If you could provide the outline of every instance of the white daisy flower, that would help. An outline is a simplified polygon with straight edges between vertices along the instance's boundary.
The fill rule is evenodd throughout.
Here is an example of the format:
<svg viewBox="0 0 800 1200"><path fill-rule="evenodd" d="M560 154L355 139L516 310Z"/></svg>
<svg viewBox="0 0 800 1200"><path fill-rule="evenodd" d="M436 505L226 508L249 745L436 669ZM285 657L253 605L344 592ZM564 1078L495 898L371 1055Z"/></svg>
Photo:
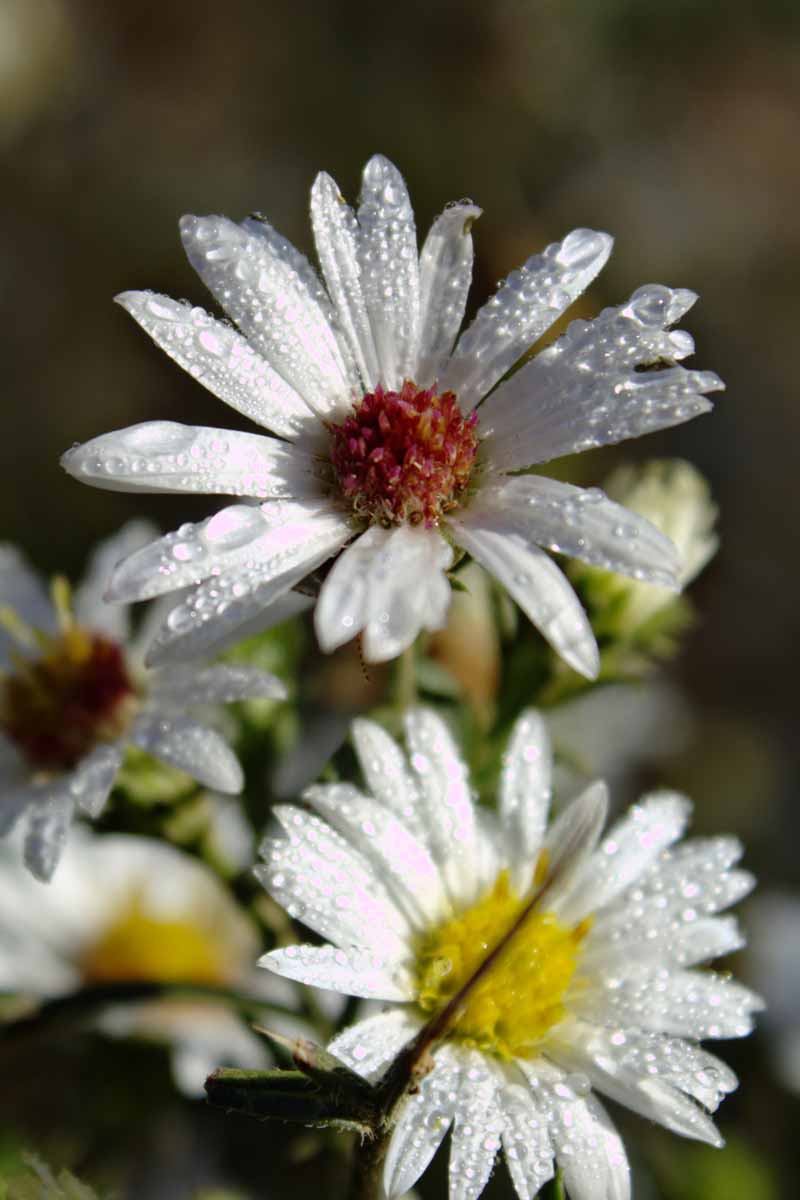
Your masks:
<svg viewBox="0 0 800 1200"><path fill-rule="evenodd" d="M474 807L463 763L444 724L431 712L418 708L406 718L410 765L382 728L364 719L354 725L354 740L370 795L348 784L315 785L305 795L308 808L284 807L275 812L286 834L266 839L258 878L276 899L327 942L273 950L260 961L271 970L299 982L385 1002L387 1008L339 1034L329 1049L353 1069L374 1081L430 1018L458 996L457 1019L433 1053L432 1069L402 1104L385 1162L385 1191L397 1198L421 1176L451 1124L450 1200L468 1200L482 1191L501 1146L517 1193L530 1200L560 1165L571 1200L621 1200L630 1194L626 1152L594 1089L681 1134L720 1146L721 1140L708 1114L737 1083L730 1069L698 1045L699 1039L737 1037L749 1033L759 998L725 976L695 969L697 964L743 945L736 919L716 915L751 890L752 876L732 868L742 850L729 836L677 844L689 819L689 802L670 791L651 794L601 838L607 803L604 784L594 784L547 827L551 758L543 720L529 711L516 725L504 760L497 814ZM475 974L493 950L493 966Z"/></svg>
<svg viewBox="0 0 800 1200"><path fill-rule="evenodd" d="M136 746L212 788L231 794L241 791L243 776L238 760L221 734L187 715L187 709L254 697L282 697L286 690L276 677L255 669L222 665L171 667L168 672L147 672L143 666L144 653L153 632L153 620L163 621L164 611L149 614L137 635L132 635L128 606L104 604L102 594L109 570L124 555L149 542L155 532L147 522L132 522L96 549L87 577L70 602L64 581L56 581L51 598L15 548L0 545L0 668L0 836L7 834L24 813L27 819L23 857L35 877L47 881L57 866L75 810L94 818L103 810L128 745Z"/></svg>
<svg viewBox="0 0 800 1200"><path fill-rule="evenodd" d="M507 378L509 371L598 274L609 256L613 239L603 233L577 229L511 274L457 341L472 271L471 227L481 210L468 200L450 204L436 220L418 254L414 218L404 179L389 161L376 155L365 166L358 213L351 211L328 174L319 174L310 194L312 224L324 285L308 261L259 216L237 223L220 216L184 216L180 229L190 261L239 330L196 307L148 292L126 292L117 299L165 351L216 395L275 436L151 422L97 437L63 456L65 469L84 482L112 489L220 494L243 498L200 524L187 525L120 563L109 585L112 598L136 601L186 586L194 590L175 609L153 649L153 662L202 651L237 625L281 618L263 611L337 554L319 595L314 618L320 645L328 652L361 633L367 660L389 660L411 644L420 630L441 628L451 595L447 574L462 549L498 578L541 632L576 670L592 678L599 668L595 638L573 590L546 550L556 551L663 586L677 588L681 562L665 535L601 494L535 475L515 475L521 468L679 423L711 409L705 394L723 386L715 374L677 365L694 349L689 334L669 329L697 299L691 291L649 284L590 322L575 320L562 338Z"/></svg>
<svg viewBox="0 0 800 1200"><path fill-rule="evenodd" d="M0 858L0 991L45 999L68 994L82 987L145 982L204 985L236 990L264 1004L293 1005L293 986L275 979L265 988L266 976L252 965L262 945L258 930L214 874L200 862L160 841L128 835L93 836L87 829L75 829L56 876L47 886L32 879L7 847ZM107 1008L97 1023L103 1031L116 1036L136 1035L171 1043L176 1082L187 1094L200 1095L207 1075L220 1063L257 1068L269 1064L263 1043L224 1001L187 998L139 1002Z"/></svg>

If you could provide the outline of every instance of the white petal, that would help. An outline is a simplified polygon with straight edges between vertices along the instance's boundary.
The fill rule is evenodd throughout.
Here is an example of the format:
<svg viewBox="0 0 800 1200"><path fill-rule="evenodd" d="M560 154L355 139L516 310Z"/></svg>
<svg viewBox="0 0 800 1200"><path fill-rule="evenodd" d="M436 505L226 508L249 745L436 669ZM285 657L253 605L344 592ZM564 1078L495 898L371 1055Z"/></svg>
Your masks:
<svg viewBox="0 0 800 1200"><path fill-rule="evenodd" d="M678 319L696 297L692 293L653 286L639 289L625 307L605 310L591 322L575 321L559 341L544 350L498 388L480 409L481 452L497 469L510 470L672 426L712 409L704 394L724 387L712 372L688 371L678 366L643 371L636 368L679 359L692 350L691 340L683 331L664 332L664 326Z"/></svg>
<svg viewBox="0 0 800 1200"><path fill-rule="evenodd" d="M631 576L638 580L677 590L680 585L681 559L674 543L646 519L611 501L598 488L584 489L541 476L518 476L485 491L481 499L504 512L510 526L523 538L554 552L574 557L605 570Z"/></svg>
<svg viewBox="0 0 800 1200"><path fill-rule="evenodd" d="M150 421L98 436L62 456L63 467L81 481L108 490L127 492L194 493L252 497L260 499L321 497L323 489L314 472L314 460L302 450L265 435L185 425L168 421Z"/></svg>
<svg viewBox="0 0 800 1200"><path fill-rule="evenodd" d="M475 1050L460 1048L461 1070L459 1093L451 1142L449 1169L449 1200L476 1200L487 1183L492 1170L496 1154L500 1147L503 1121L498 1102L498 1076L481 1053Z"/></svg>
<svg viewBox="0 0 800 1200"><path fill-rule="evenodd" d="M693 1039L739 1037L748 1034L753 1026L752 1014L763 1009L763 1001L747 988L712 972L669 968L633 962L620 969L617 974L586 982L585 990L572 1001L575 1012L595 1023L628 1023L642 1029Z"/></svg>
<svg viewBox="0 0 800 1200"><path fill-rule="evenodd" d="M427 236L420 255L420 339L418 363L414 378L421 388L431 387L445 365L462 322L472 275L473 251L471 227L483 211L469 201L462 201L448 206L434 222Z"/></svg>
<svg viewBox="0 0 800 1200"><path fill-rule="evenodd" d="M356 1023L337 1035L327 1048L333 1054L353 1070L373 1082L380 1076L383 1070L420 1029L422 1021L410 1011L402 1008L394 1008Z"/></svg>
<svg viewBox="0 0 800 1200"><path fill-rule="evenodd" d="M362 794L352 785L343 783L313 786L304 793L304 799L350 842L369 861L413 927L420 929L429 928L442 918L448 907L438 868L427 849L385 805Z"/></svg>
<svg viewBox="0 0 800 1200"><path fill-rule="evenodd" d="M335 991L345 995L388 1001L407 1001L414 998L410 980L402 971L388 965L370 950L362 948L349 948L345 950L333 945L314 946L308 945L294 945L289 947L269 952L260 959L258 965L306 985Z"/></svg>
<svg viewBox="0 0 800 1200"><path fill-rule="evenodd" d="M0 608L10 609L28 625L43 632L53 632L55 628L55 615L48 595L40 580L28 565L21 553L10 544L0 544ZM0 626L0 665L7 666L10 662L10 652L19 649L8 633Z"/></svg>
<svg viewBox="0 0 800 1200"><path fill-rule="evenodd" d="M471 796L467 768L444 721L432 710L419 707L409 710L404 718L410 761L416 776L429 830L429 844L434 857L441 867L442 877L450 895L455 901L468 901L475 898L477 839L475 812Z"/></svg>
<svg viewBox="0 0 800 1200"><path fill-rule="evenodd" d="M390 1145L385 1159L383 1181L388 1200L397 1200L414 1185L426 1169L443 1140L454 1117L457 1105L460 1076L460 1065L454 1048L445 1042L435 1051L433 1068L424 1078L415 1094L407 1096L392 1134Z"/></svg>
<svg viewBox="0 0 800 1200"><path fill-rule="evenodd" d="M226 793L238 793L243 785L243 775L237 758L220 734L186 717L153 711L141 713L135 720L130 732L130 740L157 758L185 772L204 785Z"/></svg>
<svg viewBox="0 0 800 1200"><path fill-rule="evenodd" d="M134 552L159 536L159 529L149 521L140 519L127 522L116 534L100 542L91 555L86 575L73 594L73 611L79 623L95 631L102 632L119 642L127 642L130 636L129 608L124 605L113 605L106 602L104 597L113 568L124 557Z"/></svg>
<svg viewBox="0 0 800 1200"><path fill-rule="evenodd" d="M467 510L460 519L448 519L459 542L490 574L495 576L559 655L579 673L592 680L599 671L599 654L590 623L576 595L563 573L548 555L533 544L525 544L501 510Z"/></svg>
<svg viewBox="0 0 800 1200"><path fill-rule="evenodd" d="M222 703L261 698L284 699L287 693L284 684L274 675L253 667L220 664L206 667L177 666L155 674L151 679L149 695L159 708L167 706L182 709L190 705Z"/></svg>
<svg viewBox="0 0 800 1200"><path fill-rule="evenodd" d="M527 885L539 851L545 831L551 795L552 749L544 720L538 712L529 710L520 716L513 727L503 759L499 798L499 811L509 853L522 869L528 868Z"/></svg>
<svg viewBox="0 0 800 1200"><path fill-rule="evenodd" d="M181 219L181 233L187 255L204 282L254 346L315 413L329 418L346 408L352 397L338 342L322 310L293 265L267 240L220 216L199 217L186 216Z"/></svg>
<svg viewBox="0 0 800 1200"><path fill-rule="evenodd" d="M545 841L547 856L547 887L545 905L547 909L559 912L570 903L573 888L582 876L583 870L595 847L606 820L608 805L608 790L603 782L595 782L564 809L549 829Z"/></svg>
<svg viewBox="0 0 800 1200"><path fill-rule="evenodd" d="M251 347L245 338L228 324L212 317L201 308L154 293L130 291L118 295L116 299L167 354L212 393L235 410L261 426L291 441L318 442L322 433L319 421L295 390Z"/></svg>
<svg viewBox="0 0 800 1200"><path fill-rule="evenodd" d="M513 1081L510 1068L507 1073L509 1077L503 1088L501 1104L503 1119L502 1143L506 1163L516 1191L521 1200L534 1200L541 1188L554 1176L554 1159L545 1113L535 1102L531 1091L520 1083Z"/></svg>
<svg viewBox="0 0 800 1200"><path fill-rule="evenodd" d="M356 718L352 726L351 735L362 772L369 789L379 802L397 815L412 833L426 846L429 842L430 830L420 806L420 796L416 784L409 771L405 757L396 742L376 723L365 718Z"/></svg>
<svg viewBox="0 0 800 1200"><path fill-rule="evenodd" d="M199 524L187 524L132 555L118 565L108 586L111 599L146 599L217 576L236 571L241 584L247 584L248 571L252 570L260 583L280 578L324 547L331 545L330 554L351 533L346 521L338 514L311 505L282 500L262 505L232 504Z"/></svg>
<svg viewBox="0 0 800 1200"><path fill-rule="evenodd" d="M315 626L321 647L328 653L364 630L364 653L367 661L385 661L398 655L412 643L422 628L437 629L443 626L450 597L450 587L444 573L452 561L452 551L437 531L404 525L388 530L376 525L362 534L338 559L324 582L315 612Z"/></svg>
<svg viewBox="0 0 800 1200"><path fill-rule="evenodd" d="M684 967L694 966L735 952L744 946L745 939L737 921L732 917L718 918L712 917L698 918L696 910L687 905L682 912L667 918L657 915L649 925L638 923L635 930L621 937L609 938L602 930L598 933L593 927L581 958L581 970L589 974L595 971L604 971L613 974L633 958L639 961L669 963Z"/></svg>
<svg viewBox="0 0 800 1200"><path fill-rule="evenodd" d="M541 254L532 256L522 267L512 273L493 296L480 310L475 319L459 340L454 354L440 381L441 388L456 391L463 412L469 412L586 288L606 263L614 241L606 234L578 228L561 242L552 244Z"/></svg>
<svg viewBox="0 0 800 1200"><path fill-rule="evenodd" d="M336 306L338 319L358 368L365 391L372 391L380 381L380 370L377 353L364 297L358 255L358 228L355 215L343 199L335 182L330 176L323 172L316 177L311 194L311 218L317 252L330 294Z"/></svg>
<svg viewBox="0 0 800 1200"><path fill-rule="evenodd" d="M50 882L65 846L74 810L74 800L70 792L68 776L49 788L43 790L44 794L30 803L24 845L24 860L31 873L42 882Z"/></svg>
<svg viewBox="0 0 800 1200"><path fill-rule="evenodd" d="M664 791L645 796L640 803L631 807L624 817L611 828L596 852L586 864L563 912L564 919L577 922L589 912L594 913L606 906L646 871L658 858L664 850L678 840L685 830L691 811L691 802L679 793Z"/></svg>
<svg viewBox="0 0 800 1200"><path fill-rule="evenodd" d="M381 382L388 389L398 389L413 372L416 365L419 340L419 269L414 216L405 182L396 167L381 155L374 155L364 167L358 215L358 252L363 292L379 361Z"/></svg>
<svg viewBox="0 0 800 1200"><path fill-rule="evenodd" d="M123 747L118 742L98 746L78 765L73 774L71 788L71 793L81 811L92 818L99 816L104 807L123 759Z"/></svg>

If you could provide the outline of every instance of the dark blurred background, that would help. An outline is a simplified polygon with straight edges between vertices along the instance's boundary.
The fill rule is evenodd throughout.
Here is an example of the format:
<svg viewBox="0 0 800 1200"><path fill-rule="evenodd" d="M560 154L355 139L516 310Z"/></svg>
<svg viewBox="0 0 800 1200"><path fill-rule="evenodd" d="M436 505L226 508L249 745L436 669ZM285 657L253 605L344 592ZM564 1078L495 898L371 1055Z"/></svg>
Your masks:
<svg viewBox="0 0 800 1200"><path fill-rule="evenodd" d="M670 0L447 0L387 5L368 0L230 0L216 6L191 0L0 0L0 302L3 334L2 537L20 543L42 569L77 572L92 541L142 511L170 527L205 508L199 502L102 494L80 486L60 471L57 457L73 442L150 417L232 425L231 414L169 362L110 300L122 289L150 287L212 306L182 255L176 221L183 212L263 213L309 254L308 190L317 169L326 168L354 200L361 164L378 149L396 161L409 182L421 234L446 201L469 195L485 209L477 230L473 308L527 255L580 224L607 230L617 237L615 256L581 307L584 316L649 281L692 287L702 298L685 322L698 341L697 366L716 370L729 385L712 417L585 460L594 483L621 457L685 456L709 477L722 511L722 551L694 591L702 619L677 668L698 715L692 745L673 766L671 779L698 797L698 826L740 832L765 889L800 887L796 834L798 565L795 504L800 413L796 386L800 243L800 10L795 0ZM253 1155L275 1144L261 1129L220 1132L225 1118L173 1101L181 1111L153 1129L120 1110L129 1127L118 1152L132 1195L193 1197L180 1155L236 1161L233 1183L271 1177ZM749 1196L793 1195L795 1100L772 1084L765 1031L734 1056L746 1084L722 1120L782 1179L775 1190ZM15 1121L33 1138L65 1118L51 1096L43 1118L28 1081ZM170 1184L133 1187L132 1160L146 1152L178 1173ZM69 1081L72 1103L99 1083L90 1060ZM72 1126L61 1138L67 1159L81 1160Z"/></svg>

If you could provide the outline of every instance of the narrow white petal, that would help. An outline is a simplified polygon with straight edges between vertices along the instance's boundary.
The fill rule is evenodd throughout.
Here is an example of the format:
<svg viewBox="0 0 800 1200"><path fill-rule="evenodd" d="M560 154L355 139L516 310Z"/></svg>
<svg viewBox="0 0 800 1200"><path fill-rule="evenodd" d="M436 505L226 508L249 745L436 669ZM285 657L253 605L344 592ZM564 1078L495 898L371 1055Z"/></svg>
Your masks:
<svg viewBox="0 0 800 1200"><path fill-rule="evenodd" d="M597 971L616 972L633 958L639 961L661 962L683 967L694 966L735 952L745 946L745 939L737 920L732 917L698 917L696 910L687 905L680 913L665 917L656 915L650 924L643 926L639 923L634 932L624 934L623 938L607 936L602 929L599 933L593 928L581 958L581 970L587 974Z"/></svg>
<svg viewBox="0 0 800 1200"><path fill-rule="evenodd" d="M325 315L292 264L265 239L220 216L184 216L181 221L181 233L188 258L204 282L254 346L315 413L329 418L344 410L353 399L337 341Z"/></svg>
<svg viewBox="0 0 800 1200"><path fill-rule="evenodd" d="M177 666L155 674L151 679L149 693L152 700L159 708L167 707L181 709L190 705L222 703L261 698L282 699L286 697L286 686L274 675L253 667L220 664L206 667Z"/></svg>
<svg viewBox="0 0 800 1200"><path fill-rule="evenodd" d="M116 297L117 301L170 357L212 393L235 410L259 425L291 441L318 442L323 433L319 421L295 390L253 349L245 338L228 324L212 317L201 308L154 293L130 291Z"/></svg>
<svg viewBox="0 0 800 1200"><path fill-rule="evenodd" d="M311 194L311 218L317 252L328 289L336 307L338 319L358 368L365 391L372 391L380 381L380 369L372 331L364 297L358 253L358 227L354 213L342 197L334 180L323 171L316 177Z"/></svg>
<svg viewBox="0 0 800 1200"><path fill-rule="evenodd" d="M153 602L140 628L141 642L136 638L136 649L142 658L161 663L181 663L187 659L215 657L248 638L272 628L300 614L313 606L313 597L294 591L288 591L265 607L258 598L249 593L249 603L240 607L226 608L216 621L201 622L183 637L173 636L171 618L176 606L176 595L167 596ZM150 656L147 651L160 633L158 644ZM152 624L146 628L150 614L158 606L162 611L153 614ZM197 591L210 585L209 580Z"/></svg>
<svg viewBox="0 0 800 1200"><path fill-rule="evenodd" d="M437 531L406 525L387 530L375 524L362 534L339 558L324 582L315 612L315 626L321 646L327 653L364 631L364 650L366 661L384 661L396 656L411 644L422 628L437 629L443 625L450 596L450 587L444 573L452 560L452 551Z"/></svg>
<svg viewBox="0 0 800 1200"><path fill-rule="evenodd" d="M369 790L380 803L395 813L412 833L425 845L429 844L430 830L420 806L419 791L413 778L409 771L405 756L395 741L376 723L365 718L356 718L352 726L351 734L360 766Z"/></svg>
<svg viewBox="0 0 800 1200"><path fill-rule="evenodd" d="M575 921L606 906L646 871L658 858L664 850L678 840L686 829L691 811L691 802L679 793L664 791L646 796L609 830L596 852L586 864L563 912L564 920Z"/></svg>
<svg viewBox="0 0 800 1200"><path fill-rule="evenodd" d="M80 810L91 818L99 816L104 807L123 759L123 746L119 743L111 743L98 746L78 765L72 776L71 793Z"/></svg>
<svg viewBox="0 0 800 1200"><path fill-rule="evenodd" d="M342 949L329 944L324 946L296 945L270 952L260 958L258 965L273 971L282 976L306 985L334 991L347 995L379 1000L401 1002L411 1000L413 996L410 980L404 976L402 971L388 965L369 949L359 948Z"/></svg>
<svg viewBox="0 0 800 1200"><path fill-rule="evenodd" d="M460 1048L461 1068L459 1093L451 1142L449 1166L449 1200L476 1200L488 1181L501 1140L503 1121L499 1105L499 1076L479 1051Z"/></svg>
<svg viewBox="0 0 800 1200"><path fill-rule="evenodd" d="M11 544L0 544L0 608L10 609L28 625L45 632L53 632L55 628L55 615L48 595L37 575L31 569L20 552ZM18 652L19 648L7 632L0 626L0 666L8 666L11 662L10 651Z"/></svg>
<svg viewBox="0 0 800 1200"><path fill-rule="evenodd" d="M456 391L462 411L469 412L586 288L607 262L613 242L609 235L578 228L561 242L552 244L511 274L494 295L480 310L475 319L459 340L453 356L440 381L441 388Z"/></svg>
<svg viewBox="0 0 800 1200"><path fill-rule="evenodd" d="M512 1082L510 1069L509 1080L503 1088L501 1105L503 1117L502 1141L505 1160L517 1194L521 1200L534 1200L543 1186L553 1177L555 1164L545 1113L536 1103L530 1090L518 1082Z"/></svg>
<svg viewBox="0 0 800 1200"><path fill-rule="evenodd" d="M313 786L304 793L304 799L369 860L411 925L418 929L428 928L442 918L448 906L438 868L425 847L395 814L380 802L362 794L349 783Z"/></svg>
<svg viewBox="0 0 800 1200"><path fill-rule="evenodd" d="M443 880L452 899L459 901L473 900L476 881L477 830L467 768L444 721L432 710L419 707L409 710L406 715L405 724L410 761L416 777L428 827L431 852L440 865Z"/></svg>
<svg viewBox="0 0 800 1200"><path fill-rule="evenodd" d="M405 181L396 167L381 155L374 155L364 167L358 215L358 253L363 293L379 361L381 382L389 389L398 389L415 368L419 341L419 267L414 217Z"/></svg>
<svg viewBox="0 0 800 1200"><path fill-rule="evenodd" d="M449 205L433 223L420 254L420 339L418 363L414 377L418 385L423 388L431 386L440 374L449 356L463 319L472 275L473 251L471 227L483 211L468 200Z"/></svg>
<svg viewBox="0 0 800 1200"><path fill-rule="evenodd" d="M220 734L186 717L158 711L142 712L134 722L130 732L130 740L157 758L185 772L204 785L226 793L238 793L243 785L243 775L237 758Z"/></svg>
<svg viewBox="0 0 800 1200"><path fill-rule="evenodd" d="M409 1009L395 1008L360 1021L338 1034L328 1046L328 1050L353 1070L371 1081L375 1081L386 1067L421 1028L421 1020Z"/></svg>
<svg viewBox="0 0 800 1200"><path fill-rule="evenodd" d="M545 841L547 856L547 877L551 882L547 885L545 908L560 912L564 906L569 904L573 889L581 877L585 866L595 848L606 819L608 807L608 792L605 783L595 782L567 806L549 828Z"/></svg>
<svg viewBox="0 0 800 1200"><path fill-rule="evenodd" d="M665 332L665 326L677 320L696 298L692 293L650 285L637 291L625 307L604 310L594 321L574 321L562 338L539 354L497 389L480 410L483 455L498 469L511 470L676 425L712 409L704 394L724 387L712 372L688 371L676 365L650 370L636 369L663 363L674 363L693 349L690 337L682 331Z"/></svg>
<svg viewBox="0 0 800 1200"><path fill-rule="evenodd" d="M441 1144L454 1118L457 1105L460 1079L460 1066L454 1047L444 1043L435 1052L433 1069L424 1078L415 1094L407 1096L392 1134L390 1145L385 1160L383 1181L388 1200L397 1200L413 1186L424 1172Z"/></svg>
<svg viewBox="0 0 800 1200"><path fill-rule="evenodd" d="M81 481L108 490L128 492L194 493L251 497L259 499L322 497L322 486L316 477L314 459L302 450L265 435L185 425L168 421L150 421L99 436L67 452L61 459L65 469Z"/></svg>
<svg viewBox="0 0 800 1200"><path fill-rule="evenodd" d="M522 870L528 869L527 885L543 840L551 796L552 749L546 726L541 714L529 709L519 717L514 726L504 755L499 794L499 811L509 853Z"/></svg>
<svg viewBox="0 0 800 1200"><path fill-rule="evenodd" d="M579 673L590 679L596 678L599 668L599 653L590 623L574 591L561 570L545 552L521 538L501 510L466 510L459 519L450 518L449 522L460 544L491 574L495 576L559 655Z"/></svg>
<svg viewBox="0 0 800 1200"><path fill-rule="evenodd" d="M128 642L130 635L130 621L129 610L126 605L112 605L105 601L105 594L113 568L123 558L141 548L159 536L159 529L148 520L139 519L127 522L117 533L99 543L91 555L86 575L73 594L73 611L79 623L95 631L101 632L121 643Z"/></svg>
<svg viewBox="0 0 800 1200"><path fill-rule="evenodd" d="M74 800L70 792L70 782L68 777L61 780L51 788L42 789L42 794L29 805L28 818L23 850L25 864L34 876L42 882L50 882L65 846L74 811Z"/></svg>
<svg viewBox="0 0 800 1200"><path fill-rule="evenodd" d="M682 563L675 544L650 522L609 499L597 488L584 489L541 476L516 476L484 492L481 499L504 512L509 525L523 538L551 551L570 556L606 570L630 576L638 580L678 590Z"/></svg>

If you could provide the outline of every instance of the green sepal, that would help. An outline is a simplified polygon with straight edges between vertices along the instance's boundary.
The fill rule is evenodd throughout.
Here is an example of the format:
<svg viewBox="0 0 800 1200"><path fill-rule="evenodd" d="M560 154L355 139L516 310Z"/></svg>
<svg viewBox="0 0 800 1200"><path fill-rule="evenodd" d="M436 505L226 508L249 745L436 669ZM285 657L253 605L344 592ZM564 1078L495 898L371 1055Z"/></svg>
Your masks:
<svg viewBox="0 0 800 1200"><path fill-rule="evenodd" d="M355 1102L354 1097L341 1087L340 1080L333 1074L323 1083L324 1075L320 1069L314 1078L304 1071L275 1069L263 1071L220 1068L206 1080L205 1089L209 1102L216 1106L260 1120L277 1120L368 1135L372 1132L375 1118L375 1105Z"/></svg>

